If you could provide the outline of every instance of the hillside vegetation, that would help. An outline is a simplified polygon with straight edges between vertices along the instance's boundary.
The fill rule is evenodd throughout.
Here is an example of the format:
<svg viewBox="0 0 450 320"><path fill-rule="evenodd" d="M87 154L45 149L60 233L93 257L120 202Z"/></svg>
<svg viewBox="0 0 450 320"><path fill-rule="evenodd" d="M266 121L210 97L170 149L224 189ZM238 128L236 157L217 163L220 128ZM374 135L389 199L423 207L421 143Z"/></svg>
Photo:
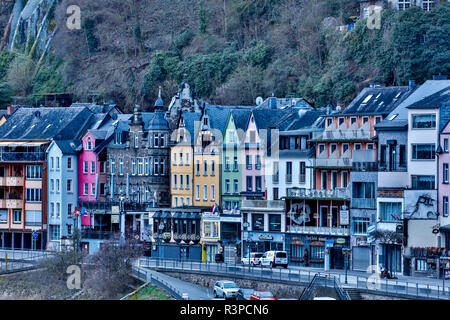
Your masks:
<svg viewBox="0 0 450 320"><path fill-rule="evenodd" d="M113 100L127 111L137 102L148 108L153 104L161 84L166 103L176 91L179 83L185 79L190 83L197 97L211 103L232 104L253 104L256 97L299 95L318 106L349 103L361 88L373 82L389 85L406 85L409 79L421 83L435 74L450 74L450 4L444 4L429 12L414 8L401 12L389 10L382 11L381 29L368 29L365 21L358 21L352 31L344 33L337 30L337 26L353 23L354 17L359 16L358 0L82 0L62 0L56 6L49 25L57 28L50 50L42 63L36 67L36 59L24 49L0 53L0 104L6 105L11 95L25 96L34 104L33 95L52 92L73 92L76 100L95 99L100 102ZM82 30L69 30L66 26L66 8L73 3L81 7Z"/></svg>

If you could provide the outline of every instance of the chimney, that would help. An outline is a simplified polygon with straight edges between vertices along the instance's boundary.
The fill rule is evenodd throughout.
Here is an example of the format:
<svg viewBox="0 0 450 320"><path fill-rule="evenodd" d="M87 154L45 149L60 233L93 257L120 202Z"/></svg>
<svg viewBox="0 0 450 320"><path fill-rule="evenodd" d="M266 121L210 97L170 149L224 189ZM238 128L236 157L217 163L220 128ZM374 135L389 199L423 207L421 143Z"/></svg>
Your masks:
<svg viewBox="0 0 450 320"><path fill-rule="evenodd" d="M416 86L415 80L409 80L409 90L414 90Z"/></svg>
<svg viewBox="0 0 450 320"><path fill-rule="evenodd" d="M277 107L277 99L275 97L271 97L270 100L270 109L276 109Z"/></svg>
<svg viewBox="0 0 450 320"><path fill-rule="evenodd" d="M7 114L10 115L16 110L17 106L15 106L11 105L13 106L8 106L7 109Z"/></svg>

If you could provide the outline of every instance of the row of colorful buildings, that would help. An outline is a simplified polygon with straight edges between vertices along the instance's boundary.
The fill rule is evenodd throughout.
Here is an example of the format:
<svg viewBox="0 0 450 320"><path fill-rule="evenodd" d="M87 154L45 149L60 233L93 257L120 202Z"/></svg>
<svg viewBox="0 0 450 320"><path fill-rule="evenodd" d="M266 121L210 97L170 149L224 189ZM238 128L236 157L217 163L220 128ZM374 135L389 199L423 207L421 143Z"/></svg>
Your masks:
<svg viewBox="0 0 450 320"><path fill-rule="evenodd" d="M105 240L135 238L143 242L146 254L156 257L207 262L221 254L227 262L237 262L245 253L272 250L287 250L290 264L343 269L347 260L353 270L365 270L373 265L382 265L392 272L427 276L437 270L439 257L447 254L450 226L448 219L449 175L448 143L450 111L450 81L439 75L424 84L395 87L371 86L362 90L348 106L314 108L301 98L276 98L258 99L256 106L222 106L205 104L194 99L188 84L183 82L167 108L159 95L152 111L144 111L137 105L131 114L123 114L115 105L75 104L67 108L11 108L0 130L0 248L60 250L71 243L75 230L81 230L81 247L91 253L97 251Z"/></svg>

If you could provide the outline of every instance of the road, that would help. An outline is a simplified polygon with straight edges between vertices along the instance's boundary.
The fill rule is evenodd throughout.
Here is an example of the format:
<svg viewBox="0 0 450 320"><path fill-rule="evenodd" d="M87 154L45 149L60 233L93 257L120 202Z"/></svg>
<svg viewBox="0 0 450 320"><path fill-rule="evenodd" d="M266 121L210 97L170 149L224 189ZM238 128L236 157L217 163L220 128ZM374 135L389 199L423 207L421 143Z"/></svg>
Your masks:
<svg viewBox="0 0 450 320"><path fill-rule="evenodd" d="M450 299L450 281L445 281L445 293L442 289L442 279L436 279L399 276L399 279L380 279L378 274L374 274L352 271L348 273L346 282L344 270L332 270L325 272L321 269L302 267L290 267L286 269L281 268L255 267L244 266L240 264L224 264L191 262L170 260L159 260L147 258L139 259L140 266L162 270L175 271L180 270L213 275L218 274L222 275L238 276L250 279L278 281L286 283L300 283L305 284L309 283L316 273L335 277L345 287L351 287L360 289L367 292L388 294L399 296L405 296L419 298L427 298Z"/></svg>

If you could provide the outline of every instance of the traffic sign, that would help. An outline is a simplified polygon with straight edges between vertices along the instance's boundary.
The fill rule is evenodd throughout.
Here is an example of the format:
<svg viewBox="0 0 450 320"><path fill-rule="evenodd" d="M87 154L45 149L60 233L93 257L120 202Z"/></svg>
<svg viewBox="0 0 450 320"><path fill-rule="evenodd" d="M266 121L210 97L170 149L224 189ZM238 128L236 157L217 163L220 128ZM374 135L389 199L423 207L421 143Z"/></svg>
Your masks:
<svg viewBox="0 0 450 320"><path fill-rule="evenodd" d="M37 239L39 234L37 233L39 232L34 231L32 234L33 238L36 239Z"/></svg>

